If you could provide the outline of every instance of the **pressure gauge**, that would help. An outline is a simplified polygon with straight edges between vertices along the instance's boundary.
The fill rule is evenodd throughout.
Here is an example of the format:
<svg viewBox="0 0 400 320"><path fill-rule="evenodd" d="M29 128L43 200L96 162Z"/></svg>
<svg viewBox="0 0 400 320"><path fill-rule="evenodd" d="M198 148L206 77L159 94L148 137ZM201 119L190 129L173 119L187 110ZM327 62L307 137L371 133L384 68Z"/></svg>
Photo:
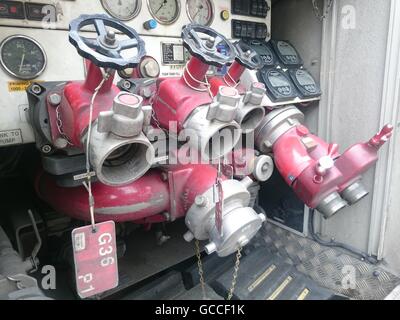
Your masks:
<svg viewBox="0 0 400 320"><path fill-rule="evenodd" d="M30 37L19 35L15 35L5 39L0 46L0 62L5 71L16 78L27 80L33 79L39 76L45 69L47 61L46 55L43 49L39 43Z"/></svg>
<svg viewBox="0 0 400 320"><path fill-rule="evenodd" d="M105 10L112 16L120 20L126 21L130 20L134 18L139 14L141 7L142 0L101 0L101 3Z"/></svg>
<svg viewBox="0 0 400 320"><path fill-rule="evenodd" d="M181 7L180 0L147 0L149 10L154 19L155 19L161 24L168 25L173 23L179 18Z"/></svg>
<svg viewBox="0 0 400 320"><path fill-rule="evenodd" d="M187 0L186 4L186 8L188 16L191 21L199 24L205 26L210 26L214 18L214 8L213 4L211 0Z"/></svg>

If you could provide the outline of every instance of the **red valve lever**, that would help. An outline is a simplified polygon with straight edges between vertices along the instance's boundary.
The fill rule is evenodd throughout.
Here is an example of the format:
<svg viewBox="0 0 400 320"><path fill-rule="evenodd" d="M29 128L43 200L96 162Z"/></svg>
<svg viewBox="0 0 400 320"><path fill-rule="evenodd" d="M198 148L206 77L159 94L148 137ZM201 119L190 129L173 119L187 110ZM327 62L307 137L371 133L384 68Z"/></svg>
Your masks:
<svg viewBox="0 0 400 320"><path fill-rule="evenodd" d="M386 126L382 128L382 130L373 137L369 142L369 144L377 148L379 148L383 146L389 139L392 136L394 128L393 127L391 124L387 124Z"/></svg>
<svg viewBox="0 0 400 320"><path fill-rule="evenodd" d="M333 159L335 154L338 153L339 149L339 145L335 143L331 144L330 144L328 148L328 154L327 156Z"/></svg>

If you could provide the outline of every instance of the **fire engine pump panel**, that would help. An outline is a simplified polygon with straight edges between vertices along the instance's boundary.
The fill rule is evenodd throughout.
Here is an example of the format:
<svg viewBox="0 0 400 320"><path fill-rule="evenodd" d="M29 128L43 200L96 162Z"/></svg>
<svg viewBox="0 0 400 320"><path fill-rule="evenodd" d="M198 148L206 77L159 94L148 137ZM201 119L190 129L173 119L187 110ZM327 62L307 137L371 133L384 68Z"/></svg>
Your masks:
<svg viewBox="0 0 400 320"><path fill-rule="evenodd" d="M321 138L306 125L308 110L318 110L321 97L320 79L308 69L310 57L304 56L291 40L274 37L271 22L275 1L211 0L37 0L33 1L0 1L0 179L4 202L0 207L0 299L101 298L114 297L124 290L126 299L173 298L157 289L162 283L176 291L174 298L259 299L330 299L344 296L308 277L271 250L263 239L271 228L281 228L291 234L310 239L309 218L314 215L326 221L341 215L346 219L343 209L354 206L368 196L372 186L363 183L363 177L378 161L379 151L390 139L394 127L388 124L359 143L352 140L345 146ZM40 269L45 265L54 265L65 286L59 290L47 290L39 285ZM128 290L140 284L140 289Z"/></svg>

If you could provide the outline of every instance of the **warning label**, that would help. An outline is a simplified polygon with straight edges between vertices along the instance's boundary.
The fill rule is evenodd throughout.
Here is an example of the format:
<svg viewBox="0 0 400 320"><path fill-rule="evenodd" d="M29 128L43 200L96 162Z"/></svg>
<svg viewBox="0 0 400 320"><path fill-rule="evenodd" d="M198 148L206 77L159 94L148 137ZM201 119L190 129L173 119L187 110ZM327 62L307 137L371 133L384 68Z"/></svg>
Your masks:
<svg viewBox="0 0 400 320"><path fill-rule="evenodd" d="M8 91L11 92L15 92L26 91L26 90L33 82L34 81L9 81L8 84ZM36 81L35 82L39 82L37 81Z"/></svg>
<svg viewBox="0 0 400 320"><path fill-rule="evenodd" d="M20 129L15 129L17 130L0 131L0 147L3 146L18 144L23 144L22 133Z"/></svg>

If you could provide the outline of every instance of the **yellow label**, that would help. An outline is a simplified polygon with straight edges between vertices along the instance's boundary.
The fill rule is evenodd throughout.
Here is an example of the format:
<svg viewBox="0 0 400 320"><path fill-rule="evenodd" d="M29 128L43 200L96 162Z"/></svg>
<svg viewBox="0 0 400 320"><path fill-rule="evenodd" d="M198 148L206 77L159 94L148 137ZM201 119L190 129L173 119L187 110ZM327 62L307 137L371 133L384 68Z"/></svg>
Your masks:
<svg viewBox="0 0 400 320"><path fill-rule="evenodd" d="M26 91L27 88L33 83L39 81L9 81L8 84L8 91L11 92L15 92Z"/></svg>
<svg viewBox="0 0 400 320"><path fill-rule="evenodd" d="M282 283L272 294L272 295L267 298L267 300L275 300L281 293L291 282L294 279L290 276L288 276Z"/></svg>
<svg viewBox="0 0 400 320"><path fill-rule="evenodd" d="M305 298L309 295L310 291L309 289L305 288L300 294L297 299L298 300L305 300Z"/></svg>
<svg viewBox="0 0 400 320"><path fill-rule="evenodd" d="M271 265L268 269L261 274L248 288L248 291L251 292L253 291L276 269L276 267L275 265Z"/></svg>

